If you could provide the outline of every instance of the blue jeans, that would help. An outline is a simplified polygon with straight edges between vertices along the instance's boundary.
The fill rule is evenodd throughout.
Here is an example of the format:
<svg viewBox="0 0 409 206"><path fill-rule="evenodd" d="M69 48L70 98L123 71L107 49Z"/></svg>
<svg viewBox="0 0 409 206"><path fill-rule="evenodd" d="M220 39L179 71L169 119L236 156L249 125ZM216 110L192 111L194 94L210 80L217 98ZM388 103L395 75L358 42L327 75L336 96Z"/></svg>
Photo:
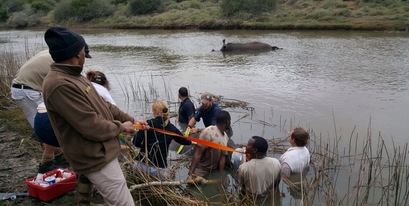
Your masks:
<svg viewBox="0 0 409 206"><path fill-rule="evenodd" d="M59 143L56 137L52 127L47 113L37 113L35 117L34 128L36 136L39 138L40 142L56 147L59 147Z"/></svg>
<svg viewBox="0 0 409 206"><path fill-rule="evenodd" d="M42 93L38 91L29 89L23 89L11 87L11 95L12 99L16 102L17 106L21 108L25 115L32 128L34 128L34 119L37 112L37 106L43 102Z"/></svg>

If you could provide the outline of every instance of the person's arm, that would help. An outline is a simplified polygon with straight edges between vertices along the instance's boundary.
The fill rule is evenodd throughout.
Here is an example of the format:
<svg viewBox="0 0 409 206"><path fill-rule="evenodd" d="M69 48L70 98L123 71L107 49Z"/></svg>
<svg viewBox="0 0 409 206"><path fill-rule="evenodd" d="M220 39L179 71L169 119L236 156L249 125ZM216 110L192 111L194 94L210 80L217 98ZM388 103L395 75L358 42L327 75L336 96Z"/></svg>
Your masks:
<svg viewBox="0 0 409 206"><path fill-rule="evenodd" d="M195 118L193 117L189 120L188 125L189 128L193 128L195 126L196 122Z"/></svg>
<svg viewBox="0 0 409 206"><path fill-rule="evenodd" d="M290 176L291 172L291 167L286 163L282 163L281 166L281 175L289 177L287 176Z"/></svg>
<svg viewBox="0 0 409 206"><path fill-rule="evenodd" d="M274 182L274 188L278 188L279 184L281 180L281 174L279 173L277 178Z"/></svg>
<svg viewBox="0 0 409 206"><path fill-rule="evenodd" d="M132 139L132 143L135 144L133 145L140 148L142 145L143 140L144 142L145 136L145 130L139 130L134 136L133 141ZM144 122L148 125L148 127L152 126L152 121L150 120L147 121L142 121ZM151 130L150 132L148 129L147 134L149 139L149 133L153 131ZM137 121L141 121L143 120L135 120L135 121L139 122Z"/></svg>
<svg viewBox="0 0 409 206"><path fill-rule="evenodd" d="M187 105L185 108L185 112L189 120L190 119L193 117L194 117L195 113L195 108L193 104L194 103L190 103L190 105Z"/></svg>
<svg viewBox="0 0 409 206"><path fill-rule="evenodd" d="M138 131L134 136L133 141L132 139L132 144L133 142L134 146L139 147L141 147L142 142L144 139L144 131Z"/></svg>
<svg viewBox="0 0 409 206"><path fill-rule="evenodd" d="M200 146L196 146L196 150L191 162L191 164L188 175L190 178L193 174L194 175L195 170L199 162L201 157L205 150L206 149Z"/></svg>
<svg viewBox="0 0 409 206"><path fill-rule="evenodd" d="M222 151L221 157L220 155L219 165L219 167L218 165L220 171L223 172L224 172L225 164L226 156L228 155L225 155Z"/></svg>
<svg viewBox="0 0 409 206"><path fill-rule="evenodd" d="M133 121L133 118L121 111L116 107L111 104L115 109L117 117L120 117L121 121L115 120L108 120L99 115L89 103L89 98L86 97L80 89L69 84L60 84L48 95L47 102L50 104L48 109L56 113L67 122L68 126L73 128L76 130L85 138L92 141L106 141L115 137L122 132L126 132L127 130L122 124L122 122ZM61 102L70 102L62 105Z"/></svg>
<svg viewBox="0 0 409 206"><path fill-rule="evenodd" d="M244 173L242 168L243 168L241 164L238 169L238 180L239 186L241 186L242 187L240 193L241 195L245 195L246 191L245 185L244 182L245 182L244 179Z"/></svg>
<svg viewBox="0 0 409 206"><path fill-rule="evenodd" d="M221 111L221 109L218 105L214 104L213 103L213 108L214 106L212 113L211 125L215 125L217 124L216 119L216 114Z"/></svg>
<svg viewBox="0 0 409 206"><path fill-rule="evenodd" d="M178 143L184 145L191 145L192 143L193 142L187 139L176 136L172 136L173 140L174 140ZM184 135L180 132L181 131L174 126L175 125L169 124L168 124L169 128L169 131L173 132L182 136Z"/></svg>
<svg viewBox="0 0 409 206"><path fill-rule="evenodd" d="M190 134L194 134L198 132L197 128L195 128L196 121L195 117L192 117L188 123L188 128L190 128Z"/></svg>

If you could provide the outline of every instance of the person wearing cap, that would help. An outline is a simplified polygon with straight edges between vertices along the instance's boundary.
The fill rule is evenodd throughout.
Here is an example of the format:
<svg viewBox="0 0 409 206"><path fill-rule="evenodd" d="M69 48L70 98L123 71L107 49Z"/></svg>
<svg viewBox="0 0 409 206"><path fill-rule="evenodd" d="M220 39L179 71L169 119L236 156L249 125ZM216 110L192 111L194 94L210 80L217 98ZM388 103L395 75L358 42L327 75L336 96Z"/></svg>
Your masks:
<svg viewBox="0 0 409 206"><path fill-rule="evenodd" d="M103 100L87 78L81 75L85 61L85 41L82 36L63 27L49 27L44 36L54 63L51 64L51 68L44 80L43 87L44 100L53 130L68 162L79 177L78 181L82 186L77 188L78 205L89 205L90 191L94 185L108 205L135 205L126 183L126 181L119 164L118 157L120 150L118 135L123 132L133 133L136 131L132 125L136 122L146 125L145 121L136 120L112 104Z"/></svg>
<svg viewBox="0 0 409 206"><path fill-rule="evenodd" d="M34 128L34 119L37 112L37 107L43 102L42 91L42 87L43 81L48 72L51 68L50 66L53 60L48 50L43 50L28 60L18 71L16 75L12 81L11 90L10 88L12 98L16 103L19 108L21 108L27 120L32 128ZM92 58L88 53L86 58ZM89 53L89 50L87 45L87 49Z"/></svg>
<svg viewBox="0 0 409 206"><path fill-rule="evenodd" d="M280 181L281 180L280 169L281 168L280 163L276 158L268 157L266 155L268 148L268 144L266 140L262 137L258 136L252 136L248 141L246 148L246 153L250 158L250 160L240 165L238 171L238 181L242 189L242 193L252 195L259 198L268 196L272 192L277 189Z"/></svg>
<svg viewBox="0 0 409 206"><path fill-rule="evenodd" d="M227 152L222 150L209 147L198 143L196 146L196 149L192 159L190 168L188 174L190 178L195 179L195 175L196 176L204 177L213 172L218 171L224 171ZM230 114L226 111L222 110L216 114L216 125L207 127L201 132L199 139L213 142L222 145L227 146L228 141L229 139L225 131L226 129L230 127L231 119Z"/></svg>

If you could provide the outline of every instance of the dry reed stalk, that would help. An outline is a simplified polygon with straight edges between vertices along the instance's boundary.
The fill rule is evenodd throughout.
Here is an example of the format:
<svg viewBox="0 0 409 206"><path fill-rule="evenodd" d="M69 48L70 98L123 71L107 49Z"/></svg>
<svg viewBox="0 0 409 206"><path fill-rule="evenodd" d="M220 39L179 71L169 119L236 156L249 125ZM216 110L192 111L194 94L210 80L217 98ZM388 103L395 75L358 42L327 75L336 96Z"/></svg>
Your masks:
<svg viewBox="0 0 409 206"><path fill-rule="evenodd" d="M392 205L407 205L409 197L408 186L409 175L406 157L407 147L403 148L392 146L392 154L380 136L377 142L372 140L372 130L369 125L366 138L362 139L356 132L356 127L353 128L348 140L347 149L340 144L342 137L338 132L335 116L333 112L334 138L329 134L317 134L310 128L310 142L308 146L313 160L309 174L302 184L302 205L313 205L320 201L327 205L365 205L374 203ZM132 193L136 193L145 200L156 196L160 199L164 199L167 204L181 204L185 201L192 201L198 204L211 204L211 197L206 197L206 194L201 194L204 201L193 198L189 191L179 185L180 182L183 186L184 181L165 180L170 184L168 186L162 183L147 184L157 181L145 175L137 181L142 184ZM142 106L149 107L148 103L153 102L153 98L157 97L159 89L152 82L147 90L139 84L132 84L131 89L122 89L131 92L133 100L143 101ZM254 204L254 197L242 197L236 192L221 189L225 204L238 205L245 203ZM287 140L282 139L269 140L270 147L269 151L279 155L287 150L278 145ZM288 121L279 115L279 131L289 131L295 124L295 117ZM271 121L261 120L255 122L265 126L275 126ZM171 197L164 195L168 190L177 192L171 192ZM167 97L173 96L165 89ZM339 184L341 179L347 179L343 184ZM237 121L250 116L246 114ZM187 195L187 199L183 200L183 195ZM168 85L163 78L164 86ZM346 190L339 190L341 186ZM285 184L292 185L284 180ZM358 171L359 176L354 175ZM154 80L151 74L151 81ZM174 198L177 196L182 199Z"/></svg>

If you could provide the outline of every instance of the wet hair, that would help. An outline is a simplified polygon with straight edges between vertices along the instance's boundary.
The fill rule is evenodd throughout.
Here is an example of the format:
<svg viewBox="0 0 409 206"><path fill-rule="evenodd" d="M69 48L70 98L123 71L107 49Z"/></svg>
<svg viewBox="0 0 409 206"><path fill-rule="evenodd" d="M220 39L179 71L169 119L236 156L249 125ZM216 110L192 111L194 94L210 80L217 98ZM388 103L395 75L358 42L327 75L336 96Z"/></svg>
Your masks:
<svg viewBox="0 0 409 206"><path fill-rule="evenodd" d="M178 91L178 92L181 97L188 97L188 89L185 87L181 87Z"/></svg>
<svg viewBox="0 0 409 206"><path fill-rule="evenodd" d="M309 139L309 133L304 129L300 127L296 127L291 134L291 137L294 141L297 146L305 146L307 143Z"/></svg>
<svg viewBox="0 0 409 206"><path fill-rule="evenodd" d="M110 90L110 86L109 82L106 77L104 73L99 71L93 70L89 71L86 74L87 79L88 79L92 82L96 83L103 86L108 90Z"/></svg>
<svg viewBox="0 0 409 206"><path fill-rule="evenodd" d="M170 118L170 112L168 108L168 106L166 102L160 100L156 100L152 105L152 111L154 114L158 114L161 115L163 123L163 127L166 127L168 125Z"/></svg>
<svg viewBox="0 0 409 206"><path fill-rule="evenodd" d="M253 136L252 139L254 139L253 148L257 149L257 153L261 153L262 154L266 153L268 149L268 145L267 141L263 137L257 136Z"/></svg>
<svg viewBox="0 0 409 206"><path fill-rule="evenodd" d="M229 112L222 110L223 111L219 111L216 115L216 124L220 124L227 123L228 120L232 120L231 119Z"/></svg>

